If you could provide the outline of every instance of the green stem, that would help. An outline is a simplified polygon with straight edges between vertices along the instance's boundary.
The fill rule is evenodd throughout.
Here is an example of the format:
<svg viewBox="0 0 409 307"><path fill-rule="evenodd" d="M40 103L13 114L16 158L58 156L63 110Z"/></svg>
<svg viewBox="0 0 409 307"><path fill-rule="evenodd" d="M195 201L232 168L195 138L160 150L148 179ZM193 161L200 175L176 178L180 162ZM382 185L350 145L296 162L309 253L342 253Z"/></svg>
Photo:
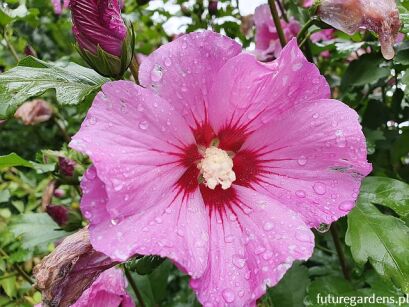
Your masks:
<svg viewBox="0 0 409 307"><path fill-rule="evenodd" d="M267 1L269 2L270 9L273 19L279 38L281 46L283 47L287 44L283 29L281 25L280 17L279 16L275 2L275 0L271 0Z"/></svg>
<svg viewBox="0 0 409 307"><path fill-rule="evenodd" d="M20 60L19 57L15 49L9 40L7 36L6 30L7 29L3 28L3 37L6 43L7 47L15 60L16 60L17 64Z"/></svg>
<svg viewBox="0 0 409 307"><path fill-rule="evenodd" d="M141 294L137 287L137 286L134 280L133 279L131 274L129 270L125 267L124 268L125 275L128 281L136 296L139 302L139 304L141 307L145 307L146 306L144 302Z"/></svg>
<svg viewBox="0 0 409 307"><path fill-rule="evenodd" d="M304 25L297 36L297 40L299 43L303 41L310 27L315 24L318 20L318 18L317 17L313 17L309 19Z"/></svg>
<svg viewBox="0 0 409 307"><path fill-rule="evenodd" d="M315 246L316 248L331 254L335 254L336 253L332 250L322 246L316 243Z"/></svg>
<svg viewBox="0 0 409 307"><path fill-rule="evenodd" d="M68 134L66 130L66 128L63 122L64 122L64 120L59 113L56 112L55 116L53 116L54 121L56 125L60 131L66 143L68 143L71 141L71 137Z"/></svg>
<svg viewBox="0 0 409 307"><path fill-rule="evenodd" d="M346 280L350 280L350 274L346 260L346 258L343 251L341 242L339 238L339 235L338 230L336 224L333 224L330 229L330 230L333 240L336 250L341 267L343 275Z"/></svg>
<svg viewBox="0 0 409 307"><path fill-rule="evenodd" d="M138 76L139 72L139 64L137 60L136 55L134 55L131 61L129 68L134 78L136 84L139 84L139 80Z"/></svg>
<svg viewBox="0 0 409 307"><path fill-rule="evenodd" d="M280 0L276 0L278 6L281 12L281 14L284 20L285 20L288 24L289 20L287 16L283 6Z"/></svg>

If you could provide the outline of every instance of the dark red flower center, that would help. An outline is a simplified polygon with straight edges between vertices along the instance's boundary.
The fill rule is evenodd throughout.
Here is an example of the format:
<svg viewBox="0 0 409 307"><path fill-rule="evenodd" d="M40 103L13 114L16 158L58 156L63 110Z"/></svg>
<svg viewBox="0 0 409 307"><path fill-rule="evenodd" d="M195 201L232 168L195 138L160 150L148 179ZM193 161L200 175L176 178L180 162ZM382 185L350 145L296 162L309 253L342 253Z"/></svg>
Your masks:
<svg viewBox="0 0 409 307"><path fill-rule="evenodd" d="M252 184L257 183L259 176L263 173L260 156L257 152L241 149L249 135L245 128L233 126L227 126L216 133L209 124L199 125L193 132L195 137L196 143L190 145L185 148L180 160L181 165L187 168L176 184L176 190L186 198L192 193L199 189L210 215L211 213L218 212L222 218L228 208L234 215L237 209L244 210L243 205L238 202L237 195L234 185L239 185L251 188ZM200 179L201 174L197 164L204 158L199 148L208 148L213 145L215 140L219 141L217 147L227 152L232 153L233 169L236 179L230 188L224 189L219 185L212 189L203 184Z"/></svg>

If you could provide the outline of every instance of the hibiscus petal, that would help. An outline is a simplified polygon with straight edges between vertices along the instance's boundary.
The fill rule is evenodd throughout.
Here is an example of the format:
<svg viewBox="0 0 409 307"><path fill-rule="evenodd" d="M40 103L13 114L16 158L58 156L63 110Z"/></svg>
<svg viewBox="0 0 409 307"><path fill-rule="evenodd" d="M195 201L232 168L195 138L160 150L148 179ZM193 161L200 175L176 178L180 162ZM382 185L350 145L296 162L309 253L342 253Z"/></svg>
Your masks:
<svg viewBox="0 0 409 307"><path fill-rule="evenodd" d="M207 265L208 244L209 236L208 232L207 215L203 202L198 191L186 198L175 191L173 194L167 194L163 195L158 206L127 217L120 221L106 219L96 224L91 224L90 228L91 242L95 249L108 255L113 259L123 261L136 254L149 255L153 254L172 259L180 269L194 277L198 277L202 275Z"/></svg>
<svg viewBox="0 0 409 307"><path fill-rule="evenodd" d="M125 306L131 307L135 305L126 290L126 282L124 274L121 270L115 268L111 268L100 275L95 281L82 295L72 307L94 307L103 306L110 307Z"/></svg>
<svg viewBox="0 0 409 307"><path fill-rule="evenodd" d="M134 213L150 206L154 206L163 193L169 191L185 170L179 161L183 146L194 142L192 133L181 116L166 101L146 90L130 82L120 81L104 84L102 92L98 94L79 132L74 136L70 146L75 149L89 155L94 165L99 178L104 183L108 199L107 209L112 219L120 218ZM161 178L159 186L157 178Z"/></svg>
<svg viewBox="0 0 409 307"><path fill-rule="evenodd" d="M286 113L250 136L242 148L243 152L248 151L258 154L258 174L254 188L261 192L270 194L293 210L302 214L306 223L311 226L316 227L323 223L330 223L345 215L355 206L362 178L371 172L371 165L367 163L367 156L365 139L360 126L357 113L353 110L339 101L331 100L320 100L313 103L305 104Z"/></svg>
<svg viewBox="0 0 409 307"><path fill-rule="evenodd" d="M214 129L219 130L224 126L231 124L245 127L249 130L255 130L280 114L289 110L295 106L317 99L330 98L330 92L329 87L324 77L320 75L318 68L313 64L308 62L299 48L294 38L283 50L279 58L271 64L266 65L259 62L250 54L242 54L231 59L224 65L217 75L209 95L209 117Z"/></svg>
<svg viewBox="0 0 409 307"><path fill-rule="evenodd" d="M151 88L168 101L185 117L191 127L195 127L197 121L204 122L206 115L206 107L208 92L210 85L218 71L227 60L241 52L241 46L233 40L210 31L206 31L201 33L195 33L187 34L159 48L144 60L140 68L139 78L142 85L146 87Z"/></svg>
<svg viewBox="0 0 409 307"><path fill-rule="evenodd" d="M300 216L276 201L266 196L247 188L235 186L238 200L236 206L232 206L233 212L227 214L228 218L224 218L222 223L213 214L211 220L209 265L203 276L191 281L191 286L198 294L199 301L205 306L256 306L256 300L266 292L266 286L274 286L291 266L293 260L306 260L311 256L314 246L314 235L302 220Z"/></svg>
<svg viewBox="0 0 409 307"><path fill-rule="evenodd" d="M86 218L92 223L99 223L107 219L111 218L107 210L106 206L107 200L107 196L105 188L105 184L98 178L96 170L94 166L91 166L85 173L81 181L81 188L83 193L81 200L81 211L85 218Z"/></svg>

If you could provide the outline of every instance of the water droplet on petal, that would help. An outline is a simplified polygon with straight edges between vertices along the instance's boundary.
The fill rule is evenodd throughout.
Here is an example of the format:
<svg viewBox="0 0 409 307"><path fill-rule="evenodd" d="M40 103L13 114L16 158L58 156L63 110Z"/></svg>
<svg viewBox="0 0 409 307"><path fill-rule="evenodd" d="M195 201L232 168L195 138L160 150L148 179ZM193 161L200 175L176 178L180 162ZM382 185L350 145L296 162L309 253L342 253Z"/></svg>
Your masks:
<svg viewBox="0 0 409 307"><path fill-rule="evenodd" d="M297 232L296 235L296 239L301 242L311 242L311 238L306 233L302 232Z"/></svg>
<svg viewBox="0 0 409 307"><path fill-rule="evenodd" d="M169 67L170 65L171 67L172 62L170 58L168 57L166 57L164 62L165 66Z"/></svg>
<svg viewBox="0 0 409 307"><path fill-rule="evenodd" d="M297 197L301 198L305 198L306 196L306 195L305 191L301 190L297 190L295 193Z"/></svg>
<svg viewBox="0 0 409 307"><path fill-rule="evenodd" d="M336 133L336 142L338 146L338 147L343 148L347 146L347 143L346 138L342 130L337 130Z"/></svg>
<svg viewBox="0 0 409 307"><path fill-rule="evenodd" d="M318 182L314 184L313 188L315 192L319 195L324 195L326 192L326 188L324 184L319 182Z"/></svg>
<svg viewBox="0 0 409 307"><path fill-rule="evenodd" d="M239 255L233 255L232 260L233 264L238 268L242 269L245 265L246 261L247 260L243 258Z"/></svg>
<svg viewBox="0 0 409 307"><path fill-rule="evenodd" d="M117 220L119 219L112 219L111 222L111 224L115 226L116 225L117 225L119 221Z"/></svg>
<svg viewBox="0 0 409 307"><path fill-rule="evenodd" d="M151 72L151 78L152 82L157 82L161 81L161 80L163 76L163 68L161 66L157 65L155 65Z"/></svg>
<svg viewBox="0 0 409 307"><path fill-rule="evenodd" d="M235 296L234 292L230 289L225 289L224 291L223 289L222 295L224 299L227 303L231 303L234 302L235 298Z"/></svg>
<svg viewBox="0 0 409 307"><path fill-rule="evenodd" d="M267 222L263 225L263 229L266 231L271 231L273 229L274 225L272 223L268 222Z"/></svg>
<svg viewBox="0 0 409 307"><path fill-rule="evenodd" d="M95 170L94 168L90 168L90 170L89 168L85 175L86 177L87 178L91 180L95 179L97 175Z"/></svg>
<svg viewBox="0 0 409 307"><path fill-rule="evenodd" d="M84 217L89 220L90 218L91 220L92 216L91 212L87 211L84 212Z"/></svg>
<svg viewBox="0 0 409 307"><path fill-rule="evenodd" d="M319 225L316 229L317 231L321 233L325 233L328 232L331 226L330 224L325 224L323 223Z"/></svg>
<svg viewBox="0 0 409 307"><path fill-rule="evenodd" d="M265 252L266 249L265 248L261 246L262 247L257 247L255 251L256 256L257 255L259 255L264 252Z"/></svg>
<svg viewBox="0 0 409 307"><path fill-rule="evenodd" d="M122 190L123 186L123 182L120 180L116 179L112 179L112 182L114 191L118 192L118 191Z"/></svg>
<svg viewBox="0 0 409 307"><path fill-rule="evenodd" d="M143 130L146 130L147 129L149 125L147 121L141 121L139 124L139 128Z"/></svg>
<svg viewBox="0 0 409 307"><path fill-rule="evenodd" d="M348 212L354 208L355 204L353 201L346 201L342 202L339 206L339 209L345 212Z"/></svg>
<svg viewBox="0 0 409 307"><path fill-rule="evenodd" d="M144 105L143 107L142 103L139 103L137 107L137 109L139 112L143 112L144 110Z"/></svg>
<svg viewBox="0 0 409 307"><path fill-rule="evenodd" d="M88 121L90 125L95 125L97 122L97 118L95 116L91 115L90 114Z"/></svg>
<svg viewBox="0 0 409 307"><path fill-rule="evenodd" d="M302 155L302 157L301 155L297 161L300 166L303 166L307 164L307 159L306 157Z"/></svg>

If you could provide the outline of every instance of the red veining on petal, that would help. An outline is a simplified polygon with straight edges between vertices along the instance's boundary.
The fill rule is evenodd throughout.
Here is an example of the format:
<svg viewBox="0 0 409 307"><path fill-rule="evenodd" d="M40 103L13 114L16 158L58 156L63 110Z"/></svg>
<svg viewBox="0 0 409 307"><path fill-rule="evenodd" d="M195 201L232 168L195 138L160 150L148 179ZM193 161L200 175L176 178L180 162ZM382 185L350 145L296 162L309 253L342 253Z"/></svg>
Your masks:
<svg viewBox="0 0 409 307"><path fill-rule="evenodd" d="M245 128L225 127L223 128L222 128L218 134L218 137L220 141L220 143L219 147L224 150L229 151L238 152L241 147L245 141L247 137L247 132L246 134Z"/></svg>
<svg viewBox="0 0 409 307"><path fill-rule="evenodd" d="M258 175L262 173L262 166L257 153L247 150L243 150L245 151L240 151L234 156L233 161L234 164L233 169L236 175L236 179L235 184L247 187L251 187L252 183L258 182Z"/></svg>
<svg viewBox="0 0 409 307"><path fill-rule="evenodd" d="M206 122L206 123L197 126L196 128L192 129L197 145L208 147L213 139L217 136L216 135L213 129L210 125L210 124Z"/></svg>
<svg viewBox="0 0 409 307"><path fill-rule="evenodd" d="M226 209L230 209L230 211L234 212L233 206L238 203L237 193L234 188L230 188L224 191L219 185L213 190L208 188L204 185L200 185L200 191L202 195L205 205L209 211L209 217L214 211L219 213L221 217L226 213Z"/></svg>

